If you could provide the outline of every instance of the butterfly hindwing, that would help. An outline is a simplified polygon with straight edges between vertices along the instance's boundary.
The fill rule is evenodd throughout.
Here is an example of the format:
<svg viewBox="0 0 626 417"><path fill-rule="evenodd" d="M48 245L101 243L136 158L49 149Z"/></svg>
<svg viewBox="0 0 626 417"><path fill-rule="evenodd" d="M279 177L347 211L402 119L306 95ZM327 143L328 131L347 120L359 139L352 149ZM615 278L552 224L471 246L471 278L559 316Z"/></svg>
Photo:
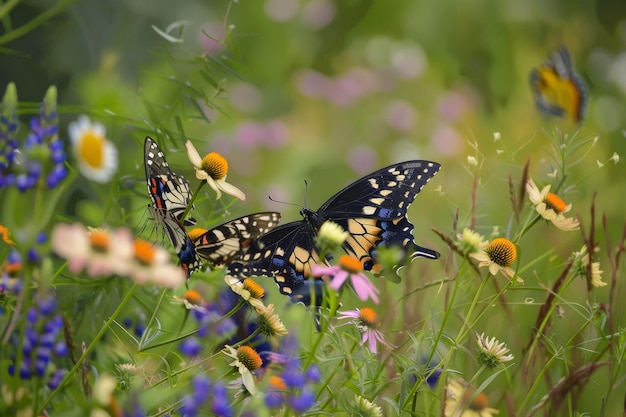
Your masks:
<svg viewBox="0 0 626 417"><path fill-rule="evenodd" d="M264 212L245 216L229 221L206 232L195 239L194 244L198 255L206 259L215 266L229 264L234 259L243 255L251 244L262 235L276 226L280 220L280 213L272 212Z"/></svg>
<svg viewBox="0 0 626 417"><path fill-rule="evenodd" d="M567 48L559 47L545 63L532 71L530 76L531 86L537 107L544 113L559 117L568 117L577 122L581 121L588 98L587 88L578 75L574 71Z"/></svg>
<svg viewBox="0 0 626 417"><path fill-rule="evenodd" d="M407 209L424 186L441 169L438 163L418 160L396 164L376 171L352 183L333 196L316 211L305 208L301 210L304 220L288 223L278 227L260 237L241 258L229 267L229 273L236 275L268 275L273 276L283 294L290 295L294 301L310 302L310 283L308 279L312 265L320 262L315 240L320 227L325 221L331 220L350 233L343 247L347 253L361 260L365 270L376 270L376 248L384 246L400 246L413 257L421 256L435 259L440 256L436 251L418 246L414 241L412 233L413 227L406 217ZM321 299L321 283L313 280L317 301Z"/></svg>

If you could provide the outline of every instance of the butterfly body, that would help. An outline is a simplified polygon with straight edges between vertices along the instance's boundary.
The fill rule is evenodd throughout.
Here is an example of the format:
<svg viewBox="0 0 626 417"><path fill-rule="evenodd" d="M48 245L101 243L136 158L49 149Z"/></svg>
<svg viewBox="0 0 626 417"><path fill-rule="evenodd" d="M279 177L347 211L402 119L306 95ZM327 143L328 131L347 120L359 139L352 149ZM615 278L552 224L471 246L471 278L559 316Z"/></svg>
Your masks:
<svg viewBox="0 0 626 417"><path fill-rule="evenodd" d="M414 258L419 256L434 259L439 257L438 252L416 245L412 235L413 226L406 217L407 209L421 189L441 169L438 163L418 160L395 164L372 173L352 183L333 196L316 211L304 207L300 212L304 220L288 223L277 227L259 238L242 257L229 266L229 273L235 275L266 275L273 276L282 294L291 296L293 301L301 301L309 305L312 284L316 294L320 296L316 301L321 300L321 280L309 280L312 265L320 263L319 249L315 241L321 225L326 221L331 221L341 226L349 234L342 247L346 253L360 260L365 270L377 271L376 252L378 247L399 246Z"/></svg>
<svg viewBox="0 0 626 417"><path fill-rule="evenodd" d="M545 63L531 72L530 81L537 106L543 113L559 117L568 117L577 122L582 120L588 97L587 88L574 70L571 61L568 50L564 47L559 47Z"/></svg>

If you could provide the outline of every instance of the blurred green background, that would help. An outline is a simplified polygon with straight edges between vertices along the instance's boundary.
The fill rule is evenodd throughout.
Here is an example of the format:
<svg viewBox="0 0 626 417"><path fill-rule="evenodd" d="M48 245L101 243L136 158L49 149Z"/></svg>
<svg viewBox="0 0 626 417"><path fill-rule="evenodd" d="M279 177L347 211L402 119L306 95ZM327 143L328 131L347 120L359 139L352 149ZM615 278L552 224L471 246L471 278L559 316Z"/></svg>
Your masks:
<svg viewBox="0 0 626 417"><path fill-rule="evenodd" d="M523 164L530 159L530 175L538 184L550 183L553 169L547 152L554 129L599 138L594 148L568 173L566 200L588 228L590 205L595 192L597 217L606 214L610 237L598 230L597 240L615 245L625 224L624 163L597 166L596 161L606 162L614 152L626 156L625 122L626 106L626 1L489 0L449 1L270 0L235 3L224 1L106 1L86 0L73 2L39 26L14 41L0 35L3 51L0 76L3 85L14 80L21 101L39 102L50 83L58 86L63 126L83 112L106 125L109 137L120 150L119 176L110 187L114 209L104 214L84 178L71 188L63 209L89 224L141 226L148 200L145 191L142 148L144 135L153 135L165 150L171 167L193 179L193 172L184 152L184 138L191 139L202 152L219 151L230 160L229 181L247 192L248 201L229 205L227 197L214 205L209 191L196 205L195 217L208 226L217 213L229 218L264 209L282 211L284 221L298 220L299 205L317 208L337 190L370 171L405 159L431 159L444 166L409 211L418 243L442 251L444 262L423 267L419 282L446 278L450 260L446 246L430 230L431 226L450 234L457 208L460 230L469 223L473 168L467 166L467 156L476 156L481 167L477 199L477 231L488 236L497 225L501 234L514 233L508 193L508 176L519 183ZM529 73L561 45L568 46L575 69L588 87L590 95L582 124L551 118L538 112L529 85ZM549 250L555 250L550 262L529 268L524 274L527 284L550 283L561 273L557 266L582 245L579 232L568 234L541 224L521 241L522 266ZM3 21L16 29L58 4L53 1L22 1ZM430 292L424 291L409 307L413 309L407 328L417 330L419 320L431 313ZM522 341L509 341L521 350L540 307L531 303L519 312ZM510 303L543 302L545 294L531 291L512 294ZM184 29L169 33L183 42L168 42L154 30L184 20ZM490 318L489 327L506 332L508 318L503 313ZM581 279L567 294L584 305L585 284ZM608 302L607 287L593 292L594 302ZM614 309L619 325L625 326L623 305ZM619 411L623 386L610 407ZM609 274L605 246L598 257ZM598 400L591 393L589 410L598 410ZM385 289L401 292L401 287L386 282ZM416 283L404 281L405 293ZM615 300L626 295L620 285ZM493 132L500 132L501 140L494 143Z"/></svg>

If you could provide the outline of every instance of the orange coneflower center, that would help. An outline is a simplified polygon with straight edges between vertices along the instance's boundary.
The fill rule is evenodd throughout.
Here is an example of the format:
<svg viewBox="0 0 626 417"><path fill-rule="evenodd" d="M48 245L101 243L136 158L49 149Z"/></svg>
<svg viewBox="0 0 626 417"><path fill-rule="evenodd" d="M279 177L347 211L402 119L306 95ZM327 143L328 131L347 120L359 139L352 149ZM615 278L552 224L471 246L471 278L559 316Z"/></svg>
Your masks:
<svg viewBox="0 0 626 417"><path fill-rule="evenodd" d="M209 176L215 180L217 180L225 178L228 172L228 163L226 159L220 154L215 152L211 152L202 159L202 163L201 167Z"/></svg>
<svg viewBox="0 0 626 417"><path fill-rule="evenodd" d="M505 238L496 238L489 243L485 249L491 261L502 267L507 267L511 266L514 262L516 258L516 250L515 246L512 242Z"/></svg>
<svg viewBox="0 0 626 417"><path fill-rule="evenodd" d="M467 408L476 411L480 412L488 407L488 399L486 395L482 392L476 395L468 405L468 400L474 395L475 389L471 387L468 387L465 392L463 396L463 404L467 404Z"/></svg>
<svg viewBox="0 0 626 417"><path fill-rule="evenodd" d="M277 376L271 376L269 379L269 386L275 389L280 390L286 390L287 386L285 382L281 377Z"/></svg>
<svg viewBox="0 0 626 417"><path fill-rule="evenodd" d="M343 269L351 274L355 274L359 273L363 271L363 266L359 260L348 255L343 255L339 257L338 263L341 267Z"/></svg>
<svg viewBox="0 0 626 417"><path fill-rule="evenodd" d="M189 238L194 242L202 235L206 233L209 230L200 228L195 228L188 232L188 234Z"/></svg>
<svg viewBox="0 0 626 417"><path fill-rule="evenodd" d="M264 296L264 288L260 286L257 282L250 278L246 278L243 282L243 288L249 292L251 297L253 298L260 299Z"/></svg>
<svg viewBox="0 0 626 417"><path fill-rule="evenodd" d="M15 278L21 271L22 267L22 263L18 261L16 262L6 262L3 267L5 273L11 278Z"/></svg>
<svg viewBox="0 0 626 417"><path fill-rule="evenodd" d="M11 245L15 245L15 241L14 243L10 238L10 233L8 228L2 225L0 225L0 235L2 236L2 240L6 243Z"/></svg>
<svg viewBox="0 0 626 417"><path fill-rule="evenodd" d="M559 197L555 194L549 192L546 196L544 201L547 206L552 209L557 213L561 213L565 211L567 207L567 204Z"/></svg>
<svg viewBox="0 0 626 417"><path fill-rule="evenodd" d="M198 291L194 290L189 290L184 293L183 298L188 302L193 305L198 305L202 304L203 300L202 297Z"/></svg>
<svg viewBox="0 0 626 417"><path fill-rule="evenodd" d="M95 229L90 232L89 235L91 246L95 251L102 252L107 252L109 245L109 235L108 231L99 229Z"/></svg>
<svg viewBox="0 0 626 417"><path fill-rule="evenodd" d="M137 238L134 242L134 254L136 259L142 263L146 265L150 265L154 260L155 256L155 252L153 248L151 243Z"/></svg>
<svg viewBox="0 0 626 417"><path fill-rule="evenodd" d="M369 328L374 328L378 325L377 314L373 309L368 307L360 308L359 317L361 323Z"/></svg>
<svg viewBox="0 0 626 417"><path fill-rule="evenodd" d="M237 358L249 371L254 371L260 368L263 362L259 354L251 347L246 345L247 346L242 346L237 349Z"/></svg>
<svg viewBox="0 0 626 417"><path fill-rule="evenodd" d="M104 158L104 152L106 139L103 137L90 130L82 135L79 146L79 155L84 162L91 167L98 168L102 167Z"/></svg>

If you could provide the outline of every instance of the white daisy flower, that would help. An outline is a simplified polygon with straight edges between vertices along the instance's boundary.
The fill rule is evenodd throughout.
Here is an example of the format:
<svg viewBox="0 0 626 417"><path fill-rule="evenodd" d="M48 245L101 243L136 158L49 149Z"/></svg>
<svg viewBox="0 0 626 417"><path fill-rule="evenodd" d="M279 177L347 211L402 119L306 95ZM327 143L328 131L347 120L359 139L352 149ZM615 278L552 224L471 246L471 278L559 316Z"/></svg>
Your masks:
<svg viewBox="0 0 626 417"><path fill-rule="evenodd" d="M68 130L70 139L72 143L74 155L78 162L78 167L82 174L90 180L100 183L105 183L110 181L117 169L118 164L117 151L113 143L107 140L105 126L96 122L92 123L87 116L81 115L78 120L69 124Z"/></svg>

